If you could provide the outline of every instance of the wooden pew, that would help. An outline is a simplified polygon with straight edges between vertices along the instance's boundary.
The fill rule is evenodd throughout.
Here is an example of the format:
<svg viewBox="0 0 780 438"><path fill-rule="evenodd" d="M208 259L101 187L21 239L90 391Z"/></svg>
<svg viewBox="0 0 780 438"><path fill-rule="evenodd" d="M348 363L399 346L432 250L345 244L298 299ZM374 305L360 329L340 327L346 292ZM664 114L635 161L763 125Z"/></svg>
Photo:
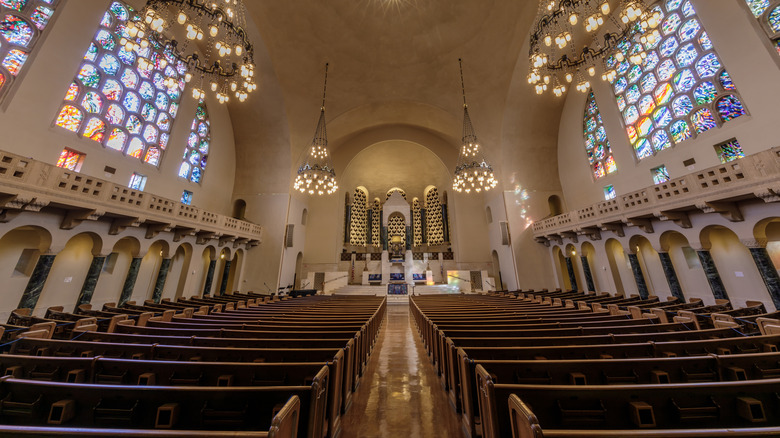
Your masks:
<svg viewBox="0 0 780 438"><path fill-rule="evenodd" d="M200 431L213 430L269 430L275 410L280 409L293 396L300 398L300 417L308 420L308 430L299 430L297 436L315 438L324 436L321 419L324 414L323 392L318 375L317 380L310 386L258 387L186 387L116 386L109 391L102 385L28 381L4 377L0 379L0 417L5 425L44 426L48 424L61 424L67 427L108 428L148 429L165 428Z"/></svg>
<svg viewBox="0 0 780 438"><path fill-rule="evenodd" d="M483 420L482 434L483 438L506 437L513 434L509 411L509 398L513 394L532 409L542 429L608 430L671 429L731 429L763 427L780 427L780 416L776 415L780 405L777 394L780 389L780 379L731 382L715 382L684 384L582 386L562 385L520 385L495 383L485 369L478 365L477 370L480 404L480 415ZM522 436L532 436L533 430L519 430Z"/></svg>
<svg viewBox="0 0 780 438"><path fill-rule="evenodd" d="M232 431L210 430L183 430L96 428L44 426L21 426L0 424L0 435L7 436L35 438L66 437L96 437L111 438L115 437L138 438L156 438L160 437L171 438L208 437L221 438L225 437L240 438L293 438L298 436L298 432L300 412L300 400L297 396L293 396L274 414L268 431Z"/></svg>

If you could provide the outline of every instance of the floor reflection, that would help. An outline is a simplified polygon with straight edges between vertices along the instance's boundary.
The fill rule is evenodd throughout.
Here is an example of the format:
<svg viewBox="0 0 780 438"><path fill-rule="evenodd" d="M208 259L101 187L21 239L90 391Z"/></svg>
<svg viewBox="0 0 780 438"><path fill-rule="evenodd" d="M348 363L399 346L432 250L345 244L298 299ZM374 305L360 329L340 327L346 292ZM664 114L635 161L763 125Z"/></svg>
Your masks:
<svg viewBox="0 0 780 438"><path fill-rule="evenodd" d="M390 304L388 308L387 317L359 389L354 395L352 407L343 419L343 437L461 437L458 417L451 407L434 368L431 364L409 315L408 304Z"/></svg>

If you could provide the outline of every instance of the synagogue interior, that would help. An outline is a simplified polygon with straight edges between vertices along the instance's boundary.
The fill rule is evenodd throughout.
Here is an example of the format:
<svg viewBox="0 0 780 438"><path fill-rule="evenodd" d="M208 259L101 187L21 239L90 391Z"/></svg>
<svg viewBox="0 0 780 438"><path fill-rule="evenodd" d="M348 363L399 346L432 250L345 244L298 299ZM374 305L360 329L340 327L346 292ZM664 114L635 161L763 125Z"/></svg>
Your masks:
<svg viewBox="0 0 780 438"><path fill-rule="evenodd" d="M0 436L213 437L589 437L780 437L780 144L775 143L780 97L780 0L287 0L0 0L0 282Z"/></svg>

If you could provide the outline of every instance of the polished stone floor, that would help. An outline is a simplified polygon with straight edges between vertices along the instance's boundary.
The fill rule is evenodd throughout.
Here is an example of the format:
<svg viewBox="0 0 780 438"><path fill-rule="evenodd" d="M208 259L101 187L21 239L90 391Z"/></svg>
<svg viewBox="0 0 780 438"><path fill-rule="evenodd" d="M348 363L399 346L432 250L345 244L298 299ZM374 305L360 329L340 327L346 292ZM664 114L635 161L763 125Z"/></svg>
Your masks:
<svg viewBox="0 0 780 438"><path fill-rule="evenodd" d="M386 319L359 388L354 395L351 408L343 418L343 438L365 437L460 437L459 418L450 405L436 372L427 355L409 313L408 304L390 304L388 308Z"/></svg>

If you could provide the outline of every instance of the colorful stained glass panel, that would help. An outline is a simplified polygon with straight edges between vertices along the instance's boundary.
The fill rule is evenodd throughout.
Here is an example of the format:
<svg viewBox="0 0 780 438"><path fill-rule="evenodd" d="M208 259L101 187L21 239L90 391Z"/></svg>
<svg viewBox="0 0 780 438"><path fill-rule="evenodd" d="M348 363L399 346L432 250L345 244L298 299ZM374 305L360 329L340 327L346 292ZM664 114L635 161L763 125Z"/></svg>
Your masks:
<svg viewBox="0 0 780 438"><path fill-rule="evenodd" d="M31 41L34 34L31 26L21 18L14 15L6 15L0 22L0 35L11 44L26 47Z"/></svg>
<svg viewBox="0 0 780 438"><path fill-rule="evenodd" d="M723 121L728 121L746 114L744 107L739 99L733 95L727 95L718 100L716 105L718 113Z"/></svg>
<svg viewBox="0 0 780 438"><path fill-rule="evenodd" d="M58 116L55 123L59 126L74 132L78 131L82 122L84 117L82 112L72 105L67 105L63 107Z"/></svg>
<svg viewBox="0 0 780 438"><path fill-rule="evenodd" d="M19 72L23 66L27 59L28 55L27 53L21 50L17 49L10 49L4 59L3 58L2 66L8 70L12 75L16 76Z"/></svg>
<svg viewBox="0 0 780 438"><path fill-rule="evenodd" d="M736 139L731 139L731 140L715 146L716 151L720 159L721 163L725 164L726 163L740 158L744 158L744 153L739 143Z"/></svg>

